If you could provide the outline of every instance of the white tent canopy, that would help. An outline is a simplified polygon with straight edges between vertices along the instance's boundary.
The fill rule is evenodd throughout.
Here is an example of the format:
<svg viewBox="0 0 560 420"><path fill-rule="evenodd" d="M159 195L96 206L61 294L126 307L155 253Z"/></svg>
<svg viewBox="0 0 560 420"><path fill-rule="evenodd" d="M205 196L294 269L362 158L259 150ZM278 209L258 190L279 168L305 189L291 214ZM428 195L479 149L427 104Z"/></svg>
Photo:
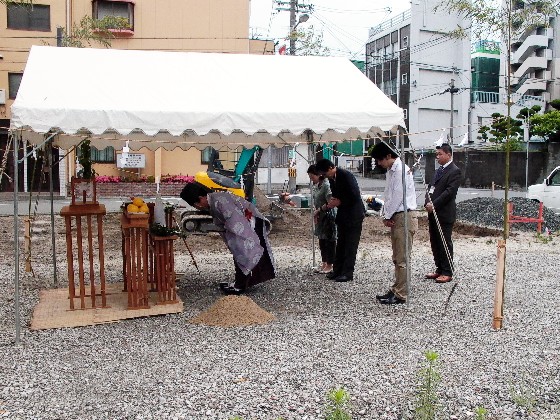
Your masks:
<svg viewBox="0 0 560 420"><path fill-rule="evenodd" d="M222 147L283 145L303 141L340 141L360 136L366 138L404 125L403 111L390 100L347 59L329 57L285 56L65 48L34 46L31 50L16 100L12 106L11 130L18 130L23 139L35 144L43 142L45 133L59 133L54 138L54 144L66 149L89 136L97 148L110 146L120 149L128 139L133 150L145 147L152 149Z"/></svg>
<svg viewBox="0 0 560 420"><path fill-rule="evenodd" d="M70 48L34 46L31 50L17 96L11 108L11 131L18 138L36 145L44 143L46 134L59 148L68 149L89 137L96 148L111 146L119 150L128 142L133 151L145 147L152 149L223 147L283 145L298 142L329 142L361 137L371 137L404 125L403 111L390 100L347 59L327 57L273 56ZM16 342L19 342L19 265L17 191L17 175L14 184L14 221Z"/></svg>

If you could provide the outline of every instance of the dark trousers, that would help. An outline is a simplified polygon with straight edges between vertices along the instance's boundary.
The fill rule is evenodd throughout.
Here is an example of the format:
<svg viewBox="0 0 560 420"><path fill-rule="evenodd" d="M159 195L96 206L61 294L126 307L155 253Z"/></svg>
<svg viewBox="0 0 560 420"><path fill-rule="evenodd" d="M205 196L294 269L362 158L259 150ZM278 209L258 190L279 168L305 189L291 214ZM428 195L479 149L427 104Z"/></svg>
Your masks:
<svg viewBox="0 0 560 420"><path fill-rule="evenodd" d="M357 252L362 229L363 219L360 223L349 225L341 225L337 224L338 239L337 240L333 272L338 275L345 275L349 277L353 276Z"/></svg>
<svg viewBox="0 0 560 420"><path fill-rule="evenodd" d="M321 256L321 261L330 264L334 264L335 255L336 241L324 239L319 239L319 245Z"/></svg>
<svg viewBox="0 0 560 420"><path fill-rule="evenodd" d="M448 248L450 259L448 257L445 250L443 241L435 220L435 219L431 213L428 218L429 222L429 230L430 242L436 268L436 272L448 276L453 276L451 265L452 260L453 262L453 245L451 237L454 223L442 223L440 220L440 225L443 233L443 237Z"/></svg>

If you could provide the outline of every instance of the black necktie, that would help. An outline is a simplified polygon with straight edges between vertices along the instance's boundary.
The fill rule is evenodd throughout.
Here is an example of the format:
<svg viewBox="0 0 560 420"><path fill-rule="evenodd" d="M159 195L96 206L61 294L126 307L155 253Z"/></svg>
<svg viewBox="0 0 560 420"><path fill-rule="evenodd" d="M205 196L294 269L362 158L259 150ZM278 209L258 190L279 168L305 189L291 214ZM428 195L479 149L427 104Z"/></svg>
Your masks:
<svg viewBox="0 0 560 420"><path fill-rule="evenodd" d="M441 177L443 174L444 168L442 165L437 169L434 181L435 184Z"/></svg>

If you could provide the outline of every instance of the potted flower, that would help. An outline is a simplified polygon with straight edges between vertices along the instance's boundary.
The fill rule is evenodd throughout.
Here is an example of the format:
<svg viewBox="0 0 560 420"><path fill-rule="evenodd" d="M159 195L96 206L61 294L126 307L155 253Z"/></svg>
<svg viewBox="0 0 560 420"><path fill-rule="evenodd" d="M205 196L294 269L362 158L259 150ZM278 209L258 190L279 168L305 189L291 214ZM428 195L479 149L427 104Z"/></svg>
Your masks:
<svg viewBox="0 0 560 420"><path fill-rule="evenodd" d="M91 158L91 141L87 138L77 147L78 153L77 162L79 166L76 177L72 177L71 182L72 205L97 204L95 175L96 175Z"/></svg>

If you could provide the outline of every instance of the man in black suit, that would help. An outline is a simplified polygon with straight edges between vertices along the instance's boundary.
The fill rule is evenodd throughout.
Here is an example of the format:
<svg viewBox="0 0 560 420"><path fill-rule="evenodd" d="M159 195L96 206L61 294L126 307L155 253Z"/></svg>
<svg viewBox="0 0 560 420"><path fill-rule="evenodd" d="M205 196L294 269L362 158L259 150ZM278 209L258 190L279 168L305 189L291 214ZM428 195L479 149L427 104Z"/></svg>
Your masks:
<svg viewBox="0 0 560 420"><path fill-rule="evenodd" d="M330 160L324 159L317 162L316 167L317 171L329 179L332 194L332 198L320 210L325 211L329 208L337 207L337 213L335 221L338 229L338 234L333 271L326 276L339 282L346 282L352 280L358 247L362 229L362 224L365 214L365 208L363 204L359 187L356 179L352 173L342 168L335 166Z"/></svg>
<svg viewBox="0 0 560 420"><path fill-rule="evenodd" d="M445 143L436 147L436 159L440 166L436 172L433 182L429 184L426 196L425 207L428 213L430 242L436 268L434 272L425 275L426 279L433 279L438 283L445 283L452 280L453 272L453 245L451 237L454 223L456 219L456 195L461 182L462 175L460 169L452 162L452 149L449 144ZM438 228L437 220L441 228L441 234Z"/></svg>

